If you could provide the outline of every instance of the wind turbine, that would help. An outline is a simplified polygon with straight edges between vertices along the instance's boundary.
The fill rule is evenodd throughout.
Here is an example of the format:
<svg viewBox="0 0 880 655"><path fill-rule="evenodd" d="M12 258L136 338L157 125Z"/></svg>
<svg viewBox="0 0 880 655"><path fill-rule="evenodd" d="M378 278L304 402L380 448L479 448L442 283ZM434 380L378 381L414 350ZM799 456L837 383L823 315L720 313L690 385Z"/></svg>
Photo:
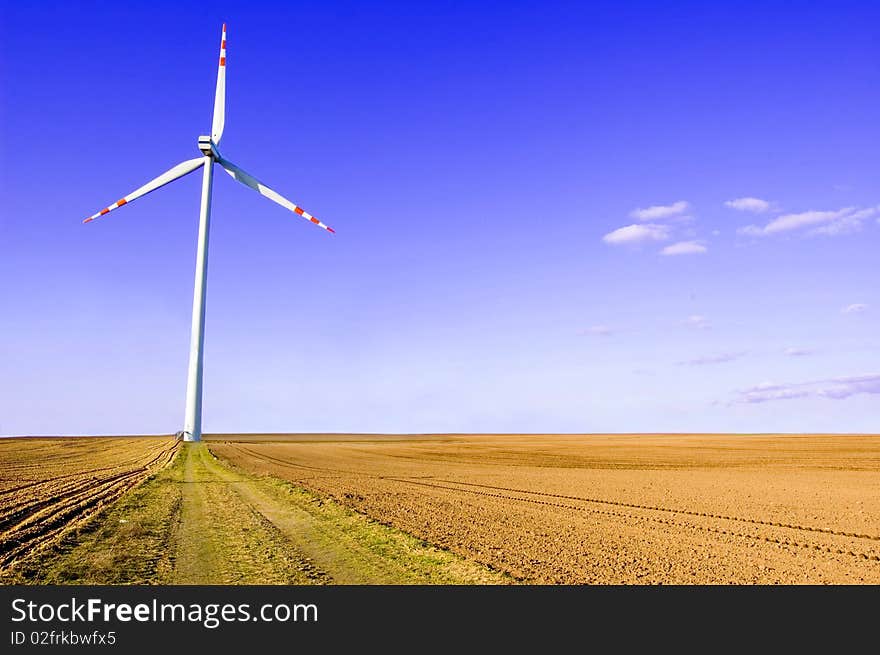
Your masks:
<svg viewBox="0 0 880 655"><path fill-rule="evenodd" d="M218 149L225 123L226 52L226 27L223 23L211 136L198 136L198 147L203 156L182 162L126 196L83 221L88 223L201 167L203 171L198 242L196 261L185 416L183 434L184 441L201 441L201 419L203 355L207 263L213 169L215 163L219 164L230 176L264 196L331 233L332 229L222 156Z"/></svg>

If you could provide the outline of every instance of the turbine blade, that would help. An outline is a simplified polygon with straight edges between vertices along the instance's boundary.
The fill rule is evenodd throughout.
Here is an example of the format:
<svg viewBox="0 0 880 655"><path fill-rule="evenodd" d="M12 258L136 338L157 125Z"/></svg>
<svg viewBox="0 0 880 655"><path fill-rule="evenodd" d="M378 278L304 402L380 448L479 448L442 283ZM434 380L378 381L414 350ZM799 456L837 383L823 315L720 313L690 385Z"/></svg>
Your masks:
<svg viewBox="0 0 880 655"><path fill-rule="evenodd" d="M306 219L318 226L334 234L334 230L292 202L260 182L252 176L231 162L221 157L218 161L228 174L241 183L253 189L262 195Z"/></svg>
<svg viewBox="0 0 880 655"><path fill-rule="evenodd" d="M183 162L162 174L136 190L119 200L115 203L103 209L99 212L83 220L83 223L87 223L113 210L192 172L204 164L206 157L201 157Z"/></svg>
<svg viewBox="0 0 880 655"><path fill-rule="evenodd" d="M226 24L224 23L222 29L221 43L215 97L212 127L212 139L215 144L219 144L224 129L225 119L225 97L226 75Z"/></svg>

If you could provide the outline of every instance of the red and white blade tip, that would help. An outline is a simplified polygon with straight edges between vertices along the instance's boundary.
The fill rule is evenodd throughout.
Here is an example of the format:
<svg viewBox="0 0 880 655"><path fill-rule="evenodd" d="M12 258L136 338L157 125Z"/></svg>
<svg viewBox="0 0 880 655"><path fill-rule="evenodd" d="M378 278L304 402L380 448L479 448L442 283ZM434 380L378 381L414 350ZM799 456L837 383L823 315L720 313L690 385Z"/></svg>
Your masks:
<svg viewBox="0 0 880 655"><path fill-rule="evenodd" d="M124 197L115 203L103 209L99 212L83 220L83 223L87 223L92 221L99 217L104 215L108 213L112 210L127 204L127 201Z"/></svg>
<svg viewBox="0 0 880 655"><path fill-rule="evenodd" d="M219 63L220 67L225 67L226 53L226 25L224 22L222 29L221 43L220 54L220 58Z"/></svg>
<svg viewBox="0 0 880 655"><path fill-rule="evenodd" d="M302 209L301 207L297 206L293 203L290 204L293 206L293 211L297 214L308 220L312 223L322 228L331 233L335 234L335 230L328 226L312 215Z"/></svg>

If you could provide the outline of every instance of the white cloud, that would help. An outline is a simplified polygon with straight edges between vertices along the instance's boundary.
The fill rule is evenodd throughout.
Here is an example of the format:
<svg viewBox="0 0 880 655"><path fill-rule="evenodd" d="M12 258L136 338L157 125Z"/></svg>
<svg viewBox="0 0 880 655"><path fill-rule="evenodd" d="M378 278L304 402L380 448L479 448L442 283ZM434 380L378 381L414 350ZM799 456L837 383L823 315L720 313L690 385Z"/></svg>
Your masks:
<svg viewBox="0 0 880 655"><path fill-rule="evenodd" d="M766 383L738 392L738 396L735 402L752 404L778 400L812 397L818 397L835 400L844 399L857 394L880 394L880 375L865 375L859 376L842 377L801 383L787 384L774 384Z"/></svg>
<svg viewBox="0 0 880 655"><path fill-rule="evenodd" d="M770 234L788 231L798 229L806 226L830 222L843 217L852 212L854 208L851 207L833 211L815 211L813 210L799 213L782 215L771 221L765 226L763 230L765 234Z"/></svg>
<svg viewBox="0 0 880 655"><path fill-rule="evenodd" d="M737 402L750 404L767 402L773 400L780 400L800 398L810 395L808 390L804 389L798 389L792 386L763 384L740 392Z"/></svg>
<svg viewBox="0 0 880 655"><path fill-rule="evenodd" d="M746 211L756 213L762 213L771 209L771 204L767 201L758 198L750 197L744 197L733 200L729 200L724 203L727 207L741 211Z"/></svg>
<svg viewBox="0 0 880 655"><path fill-rule="evenodd" d="M865 312L868 308L868 305L863 303L855 303L847 306L841 310L842 313L847 314L856 314Z"/></svg>
<svg viewBox="0 0 880 655"><path fill-rule="evenodd" d="M703 356L689 360L678 362L679 365L694 366L699 366L723 363L729 362L740 358L747 354L744 350L739 352L731 352L714 355Z"/></svg>
<svg viewBox="0 0 880 655"><path fill-rule="evenodd" d="M683 241L664 247L660 254L668 256L692 254L702 254L707 252L707 248L697 241Z"/></svg>
<svg viewBox="0 0 880 655"><path fill-rule="evenodd" d="M861 222L857 220L853 220L848 217L844 217L829 224L810 230L808 234L813 235L836 236L840 235L851 234L860 231L861 227Z"/></svg>
<svg viewBox="0 0 880 655"><path fill-rule="evenodd" d="M817 394L822 397L833 399L843 399L861 393L876 394L880 394L880 375L867 375L861 376L838 378L827 381L817 390Z"/></svg>
<svg viewBox="0 0 880 655"><path fill-rule="evenodd" d="M682 322L686 325L698 329L711 329L711 321L707 317L700 315L692 315Z"/></svg>
<svg viewBox="0 0 880 655"><path fill-rule="evenodd" d="M784 350L784 355L792 357L799 357L812 355L814 351L810 349L802 348L791 347Z"/></svg>
<svg viewBox="0 0 880 655"><path fill-rule="evenodd" d="M580 334L585 335L610 336L620 331L605 325L595 325L581 331Z"/></svg>
<svg viewBox="0 0 880 655"><path fill-rule="evenodd" d="M809 234L814 235L821 235L834 236L854 233L860 231L864 220L877 214L878 209L872 207L859 210L841 217L826 225L821 226L810 231Z"/></svg>
<svg viewBox="0 0 880 655"><path fill-rule="evenodd" d="M808 234L832 236L851 233L861 229L863 221L874 216L880 211L880 207L872 207L860 209L853 207L846 207L841 209L824 211L811 210L799 213L792 213L779 216L762 227L753 225L749 225L737 230L739 234L750 236L767 236L797 230L808 227L815 226Z"/></svg>
<svg viewBox="0 0 880 655"><path fill-rule="evenodd" d="M619 228L603 236L603 241L610 244L615 245L648 241L659 241L669 239L669 229L666 225L652 224L634 224Z"/></svg>
<svg viewBox="0 0 880 655"><path fill-rule="evenodd" d="M667 218L681 214L688 210L690 204L685 201L678 201L670 205L659 205L646 208L638 208L630 212L630 216L641 221L649 221Z"/></svg>

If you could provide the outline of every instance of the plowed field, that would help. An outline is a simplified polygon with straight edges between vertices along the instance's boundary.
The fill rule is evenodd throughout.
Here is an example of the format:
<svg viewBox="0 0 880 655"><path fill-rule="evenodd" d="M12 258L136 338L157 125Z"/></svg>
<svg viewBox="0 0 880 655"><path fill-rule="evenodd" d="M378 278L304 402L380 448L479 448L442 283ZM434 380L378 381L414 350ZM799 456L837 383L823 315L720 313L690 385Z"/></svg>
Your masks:
<svg viewBox="0 0 880 655"><path fill-rule="evenodd" d="M19 504L3 508L7 516L18 514L3 543L9 555L0 569L0 584L511 584L514 580L340 506L276 478L255 475L223 465L201 443L92 439L57 441L14 440L6 444L4 470L12 470L19 483L7 485L8 496ZM145 483L131 487L150 471ZM15 496L28 490L31 499Z"/></svg>
<svg viewBox="0 0 880 655"><path fill-rule="evenodd" d="M236 436L220 434L208 442L213 453L245 470L281 477L318 494L328 496L368 516L526 582L535 583L812 584L880 583L880 436L830 435L443 435L402 437L359 435Z"/></svg>
<svg viewBox="0 0 880 655"><path fill-rule="evenodd" d="M146 437L127 438L44 438L0 440L0 572L18 558L29 555L58 536L64 530L74 526L126 492L153 472L165 466L174 454L177 444L172 438Z"/></svg>

